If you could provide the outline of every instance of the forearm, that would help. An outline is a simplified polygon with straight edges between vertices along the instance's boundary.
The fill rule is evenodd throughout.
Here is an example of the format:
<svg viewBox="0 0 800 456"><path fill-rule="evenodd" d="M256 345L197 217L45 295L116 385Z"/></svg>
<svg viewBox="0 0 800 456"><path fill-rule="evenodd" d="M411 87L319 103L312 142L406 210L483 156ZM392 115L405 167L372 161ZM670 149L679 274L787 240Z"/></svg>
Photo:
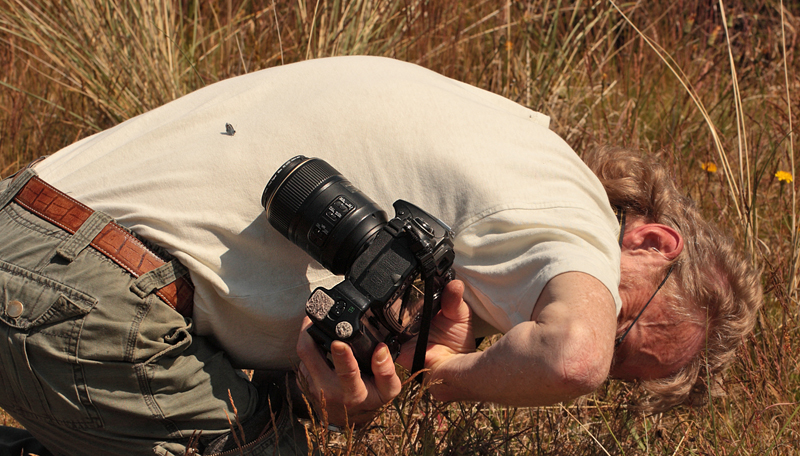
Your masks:
<svg viewBox="0 0 800 456"><path fill-rule="evenodd" d="M607 376L611 361L613 341L613 334L584 324L570 324L562 322L558 325L533 322L526 322L515 327L485 351L453 356L432 371L430 379L439 384L432 386L431 391L437 399L445 401L462 400L491 402L519 406L541 406L569 400L592 391L600 385Z"/></svg>

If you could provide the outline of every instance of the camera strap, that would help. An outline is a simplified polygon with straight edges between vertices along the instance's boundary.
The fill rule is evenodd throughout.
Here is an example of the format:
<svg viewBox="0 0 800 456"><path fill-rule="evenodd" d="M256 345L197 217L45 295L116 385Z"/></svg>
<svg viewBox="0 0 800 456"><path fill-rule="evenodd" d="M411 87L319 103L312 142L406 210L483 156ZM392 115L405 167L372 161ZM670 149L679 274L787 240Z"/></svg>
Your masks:
<svg viewBox="0 0 800 456"><path fill-rule="evenodd" d="M433 277L429 276L425 280L424 298L420 329L415 350L411 373L413 375L421 371L424 367L427 348L427 344L432 316L433 304L435 289L435 281ZM418 375L416 379L418 383L422 384L422 375Z"/></svg>

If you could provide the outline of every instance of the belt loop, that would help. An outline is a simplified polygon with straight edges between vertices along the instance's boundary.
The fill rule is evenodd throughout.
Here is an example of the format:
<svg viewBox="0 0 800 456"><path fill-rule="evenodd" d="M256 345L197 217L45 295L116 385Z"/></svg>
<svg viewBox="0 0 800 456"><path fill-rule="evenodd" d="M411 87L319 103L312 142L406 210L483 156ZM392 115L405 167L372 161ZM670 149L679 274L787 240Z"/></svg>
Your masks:
<svg viewBox="0 0 800 456"><path fill-rule="evenodd" d="M108 215L99 211L94 211L88 218L78 229L75 233L61 243L55 252L70 262L74 260L83 249L90 245L92 241L113 218Z"/></svg>
<svg viewBox="0 0 800 456"><path fill-rule="evenodd" d="M0 197L0 209L4 208L28 182L29 180L37 175L36 171L31 168L26 168L13 177L11 183L4 193Z"/></svg>
<svg viewBox="0 0 800 456"><path fill-rule="evenodd" d="M188 269L176 259L172 259L171 261L138 277L131 286L131 290L140 297L143 298L151 293L164 287L174 282L188 273Z"/></svg>

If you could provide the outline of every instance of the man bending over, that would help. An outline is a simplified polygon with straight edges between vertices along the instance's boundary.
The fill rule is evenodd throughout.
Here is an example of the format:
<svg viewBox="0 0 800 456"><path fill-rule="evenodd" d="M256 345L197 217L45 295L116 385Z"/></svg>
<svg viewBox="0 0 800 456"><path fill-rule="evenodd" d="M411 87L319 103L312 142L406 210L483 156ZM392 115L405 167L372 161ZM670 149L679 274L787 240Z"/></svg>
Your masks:
<svg viewBox="0 0 800 456"><path fill-rule="evenodd" d="M190 446L207 455L244 447L245 454L305 453L305 434L290 414L281 382L245 378L239 368L278 371L299 368L318 412L324 394L331 425L362 424L399 392L400 382L386 347L380 344L372 356L373 376L362 376L348 345L338 342L332 346L333 370L305 331L304 304L312 289L341 281L269 226L259 199L269 178L288 159L299 154L327 161L386 210L399 198L413 203L447 223L455 233L455 280L445 290L441 311L434 319L425 362L434 397L441 400L487 401L522 406L553 404L591 392L609 377L645 380L654 410L676 405L705 386L706 373L716 375L728 364L742 336L750 330L761 298L758 277L732 248L732 244L699 217L693 205L676 190L663 168L622 150L604 149L582 161L548 126L549 118L501 97L407 63L374 57L346 57L315 60L274 68L220 82L67 147L0 184L0 331L0 405L55 454L183 454ZM499 332L505 334L486 351L475 352L475 338ZM226 415L232 415L234 403L246 435L231 435ZM408 365L411 351L404 349L397 361Z"/></svg>

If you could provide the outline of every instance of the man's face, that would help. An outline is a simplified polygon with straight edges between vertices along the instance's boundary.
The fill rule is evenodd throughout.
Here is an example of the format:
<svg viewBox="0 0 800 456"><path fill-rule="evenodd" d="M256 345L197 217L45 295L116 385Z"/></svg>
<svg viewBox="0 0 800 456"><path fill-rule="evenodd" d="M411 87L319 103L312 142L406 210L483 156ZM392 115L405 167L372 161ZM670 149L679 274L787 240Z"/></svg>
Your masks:
<svg viewBox="0 0 800 456"><path fill-rule="evenodd" d="M637 379L645 380L668 377L682 368L698 353L704 339L703 335L702 316L690 315L691 311L678 311L694 307L673 297L669 290L679 289L676 275L665 280L665 275L683 249L683 241L679 233L670 227L655 223L647 223L641 219L633 219L626 229L621 248L620 279L619 293L622 300L622 308L618 317L617 337L621 336L627 329L631 328L624 340L616 349L611 371L613 377L630 380ZM633 323L642 310L641 317ZM659 292L659 283L664 286Z"/></svg>
<svg viewBox="0 0 800 456"><path fill-rule="evenodd" d="M704 340L702 327L686 318L680 318L671 308L668 294L656 296L616 350L611 372L611 377L627 380L646 380L669 377L688 363L701 348ZM624 304L618 327L618 337L629 327L638 312L634 305L628 310Z"/></svg>

